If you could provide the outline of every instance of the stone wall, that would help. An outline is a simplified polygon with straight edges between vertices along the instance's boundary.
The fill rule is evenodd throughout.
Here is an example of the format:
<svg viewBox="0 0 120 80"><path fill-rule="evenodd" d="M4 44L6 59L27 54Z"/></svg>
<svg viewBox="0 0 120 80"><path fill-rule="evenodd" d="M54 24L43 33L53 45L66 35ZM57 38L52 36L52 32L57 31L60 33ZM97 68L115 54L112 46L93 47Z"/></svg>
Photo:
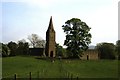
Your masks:
<svg viewBox="0 0 120 80"><path fill-rule="evenodd" d="M98 51L93 49L88 49L90 50L85 51L82 56L81 59L83 60L87 60L87 56L88 56L88 60L98 60L99 58Z"/></svg>

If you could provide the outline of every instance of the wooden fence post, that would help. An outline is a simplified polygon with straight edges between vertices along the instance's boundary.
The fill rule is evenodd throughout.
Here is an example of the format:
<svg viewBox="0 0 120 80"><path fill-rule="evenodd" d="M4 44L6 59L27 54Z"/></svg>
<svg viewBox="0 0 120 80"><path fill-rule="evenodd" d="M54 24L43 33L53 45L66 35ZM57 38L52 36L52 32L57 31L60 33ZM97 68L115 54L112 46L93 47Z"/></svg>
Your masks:
<svg viewBox="0 0 120 80"><path fill-rule="evenodd" d="M16 80L16 75L15 73L14 78Z"/></svg>
<svg viewBox="0 0 120 80"><path fill-rule="evenodd" d="M39 78L39 70L38 72L38 80Z"/></svg>
<svg viewBox="0 0 120 80"><path fill-rule="evenodd" d="M29 76L30 80L31 80L31 73L30 71Z"/></svg>
<svg viewBox="0 0 120 80"><path fill-rule="evenodd" d="M68 79L69 77L69 72L68 74Z"/></svg>
<svg viewBox="0 0 120 80"><path fill-rule="evenodd" d="M73 74L71 74L71 80L72 80L73 76Z"/></svg>
<svg viewBox="0 0 120 80"><path fill-rule="evenodd" d="M78 76L77 75L77 80L78 80Z"/></svg>

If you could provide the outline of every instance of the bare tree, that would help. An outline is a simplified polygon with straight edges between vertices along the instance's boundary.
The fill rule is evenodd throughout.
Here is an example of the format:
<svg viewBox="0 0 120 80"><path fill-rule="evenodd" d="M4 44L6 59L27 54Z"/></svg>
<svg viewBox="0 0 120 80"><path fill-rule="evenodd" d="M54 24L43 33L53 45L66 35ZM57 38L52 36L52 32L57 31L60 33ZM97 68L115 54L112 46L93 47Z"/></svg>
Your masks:
<svg viewBox="0 0 120 80"><path fill-rule="evenodd" d="M44 40L41 38L36 34L32 34L28 36L28 40L29 40L33 48L34 47L35 49L35 47L44 48L45 46L45 40Z"/></svg>
<svg viewBox="0 0 120 80"><path fill-rule="evenodd" d="M36 47L45 48L45 40L38 40L36 46Z"/></svg>

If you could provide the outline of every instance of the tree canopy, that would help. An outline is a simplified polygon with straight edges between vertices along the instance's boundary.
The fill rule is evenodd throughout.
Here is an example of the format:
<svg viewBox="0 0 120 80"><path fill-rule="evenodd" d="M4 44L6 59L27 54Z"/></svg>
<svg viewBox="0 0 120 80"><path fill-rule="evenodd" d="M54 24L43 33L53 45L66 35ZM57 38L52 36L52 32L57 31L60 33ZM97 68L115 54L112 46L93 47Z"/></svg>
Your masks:
<svg viewBox="0 0 120 80"><path fill-rule="evenodd" d="M2 57L6 57L9 56L10 52L10 50L6 44L1 43L0 42L0 46L2 44L2 47L0 48L2 48L0 52L2 52Z"/></svg>
<svg viewBox="0 0 120 80"><path fill-rule="evenodd" d="M96 48L99 52L100 59L115 59L115 45L112 43L98 43L96 47Z"/></svg>
<svg viewBox="0 0 120 80"><path fill-rule="evenodd" d="M56 56L58 56L65 57L66 55L65 50L61 45L57 43L56 46Z"/></svg>
<svg viewBox="0 0 120 80"><path fill-rule="evenodd" d="M27 42L24 40L19 40L18 43L17 54L20 55L27 55L28 53L29 47L28 42Z"/></svg>
<svg viewBox="0 0 120 80"><path fill-rule="evenodd" d="M65 23L66 24L62 26L63 29L66 34L66 40L64 41L64 45L68 46L67 47L67 51L70 55L70 57L78 58L79 56L79 58L82 57L82 52L88 49L88 47L91 42L91 37L92 37L90 33L89 32L91 28L84 22L77 18L73 18L71 19L66 21Z"/></svg>
<svg viewBox="0 0 120 80"><path fill-rule="evenodd" d="M18 45L14 42L10 41L12 42L9 42L7 46L9 47L10 51L10 56L15 56L17 51Z"/></svg>

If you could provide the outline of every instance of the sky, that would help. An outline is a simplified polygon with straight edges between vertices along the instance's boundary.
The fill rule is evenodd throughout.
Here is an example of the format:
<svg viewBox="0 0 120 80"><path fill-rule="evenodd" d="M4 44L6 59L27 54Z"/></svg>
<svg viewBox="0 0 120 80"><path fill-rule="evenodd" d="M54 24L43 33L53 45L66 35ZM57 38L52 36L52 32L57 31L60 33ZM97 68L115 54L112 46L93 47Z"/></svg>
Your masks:
<svg viewBox="0 0 120 80"><path fill-rule="evenodd" d="M35 34L36 34L45 40L46 36L46 32L49 24L50 17L52 16L53 20L53 25L56 32L56 42L63 46L65 38L65 34L62 29L62 25L64 25L66 21L71 19L74 18L78 18L82 20L84 22L91 28L90 32L92 35L91 44L89 45L96 45L97 43L106 42L113 43L115 44L118 39L118 1L120 0L2 0L0 4L0 11L1 9L0 15L1 19L0 20L0 30L0 36L3 35L0 38L0 41L4 43L7 43L11 41L17 41L22 39L26 39L26 41L28 41L27 39L28 35Z"/></svg>

